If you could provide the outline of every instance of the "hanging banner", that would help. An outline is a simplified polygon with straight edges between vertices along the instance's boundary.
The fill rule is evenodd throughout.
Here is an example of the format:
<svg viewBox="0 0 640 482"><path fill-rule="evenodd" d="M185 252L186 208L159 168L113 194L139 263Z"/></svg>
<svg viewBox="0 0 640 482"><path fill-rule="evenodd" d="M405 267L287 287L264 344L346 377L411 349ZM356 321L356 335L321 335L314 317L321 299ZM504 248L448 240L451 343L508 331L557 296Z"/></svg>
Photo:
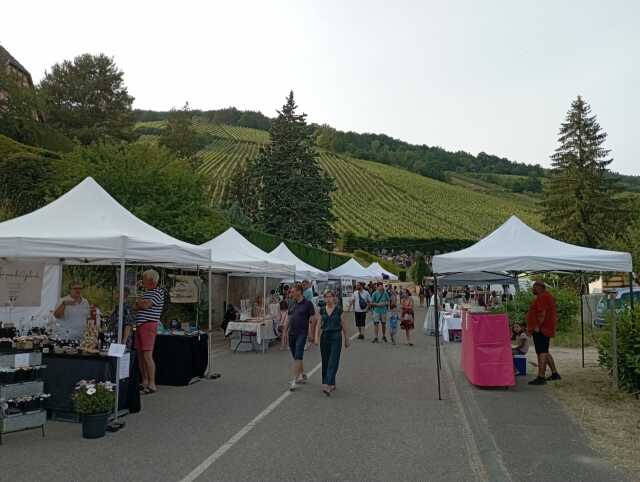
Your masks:
<svg viewBox="0 0 640 482"><path fill-rule="evenodd" d="M4 261L0 263L0 302L3 306L18 307L36 307L41 305L41 298L45 263L21 262L12 262Z"/></svg>
<svg viewBox="0 0 640 482"><path fill-rule="evenodd" d="M173 277L175 283L170 290L171 303L197 303L199 298L199 288L200 280L197 276L175 275Z"/></svg>

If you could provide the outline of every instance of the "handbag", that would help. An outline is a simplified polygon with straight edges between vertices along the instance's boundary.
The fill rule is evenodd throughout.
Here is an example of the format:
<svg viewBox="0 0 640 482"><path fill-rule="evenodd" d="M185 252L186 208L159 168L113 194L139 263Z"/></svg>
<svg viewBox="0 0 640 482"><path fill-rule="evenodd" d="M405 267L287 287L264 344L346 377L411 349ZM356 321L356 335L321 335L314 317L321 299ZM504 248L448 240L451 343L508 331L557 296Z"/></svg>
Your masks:
<svg viewBox="0 0 640 482"><path fill-rule="evenodd" d="M359 305L360 309L362 310L366 310L368 306L368 305L367 301L363 299L360 293L358 291Z"/></svg>

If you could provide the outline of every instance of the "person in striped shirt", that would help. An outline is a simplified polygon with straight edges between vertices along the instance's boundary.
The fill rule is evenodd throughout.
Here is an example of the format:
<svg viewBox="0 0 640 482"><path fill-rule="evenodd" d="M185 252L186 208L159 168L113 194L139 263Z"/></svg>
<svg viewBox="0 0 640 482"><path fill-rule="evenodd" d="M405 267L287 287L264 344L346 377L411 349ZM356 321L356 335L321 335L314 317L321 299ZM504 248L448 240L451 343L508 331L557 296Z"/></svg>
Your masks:
<svg viewBox="0 0 640 482"><path fill-rule="evenodd" d="M135 347L138 352L141 377L142 392L146 394L155 393L157 389L155 382L156 367L153 358L153 350L158 327L165 301L165 291L158 287L159 275L156 270L148 270L143 273L142 283L145 291L142 297L137 300L135 304L137 329L135 339Z"/></svg>

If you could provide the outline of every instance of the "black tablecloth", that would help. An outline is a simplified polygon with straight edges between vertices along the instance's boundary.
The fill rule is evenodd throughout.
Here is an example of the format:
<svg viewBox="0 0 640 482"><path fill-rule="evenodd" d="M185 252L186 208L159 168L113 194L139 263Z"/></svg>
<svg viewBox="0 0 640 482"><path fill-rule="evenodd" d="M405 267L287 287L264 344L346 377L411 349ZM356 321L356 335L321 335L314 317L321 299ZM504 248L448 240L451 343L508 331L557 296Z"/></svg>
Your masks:
<svg viewBox="0 0 640 482"><path fill-rule="evenodd" d="M116 382L117 361L114 357L70 355L49 353L43 355L43 364L47 365L44 378L44 391L52 396L46 400L45 408L58 414L71 414L75 412L71 395L78 381L83 380L108 381ZM135 352L131 352L130 373L129 378L120 380L119 405L119 410L127 409L133 413L140 411L140 397L138 389L139 372Z"/></svg>
<svg viewBox="0 0 640 482"><path fill-rule="evenodd" d="M180 335L158 335L155 340L154 353L154 358L156 365L156 383L160 385L171 385L176 386L187 385L192 379L203 376L206 370L208 362L208 334L190 336Z"/></svg>

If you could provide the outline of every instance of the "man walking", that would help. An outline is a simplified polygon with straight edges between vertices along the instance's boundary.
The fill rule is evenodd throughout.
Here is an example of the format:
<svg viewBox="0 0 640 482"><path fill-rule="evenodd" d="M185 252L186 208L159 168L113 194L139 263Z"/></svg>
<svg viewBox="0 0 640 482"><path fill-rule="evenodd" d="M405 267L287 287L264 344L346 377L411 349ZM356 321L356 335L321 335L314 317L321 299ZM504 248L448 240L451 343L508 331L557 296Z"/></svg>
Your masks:
<svg viewBox="0 0 640 482"><path fill-rule="evenodd" d="M364 289L364 282L358 282L349 304L349 308L354 310L355 319L355 323L359 333L358 335L358 339L364 339L364 331L366 323L366 317L369 306L372 300L368 291Z"/></svg>
<svg viewBox="0 0 640 482"><path fill-rule="evenodd" d="M303 296L303 287L299 284L295 284L291 290L293 302L288 311L288 318L284 330L283 336L288 340L289 346L293 359L293 378L290 384L290 390L294 391L297 385L306 382L307 377L304 372L303 361L305 345L308 337L310 324L316 318L314 304Z"/></svg>
<svg viewBox="0 0 640 482"><path fill-rule="evenodd" d="M533 340L538 360L538 377L528 383L531 385L544 385L547 380L560 380L561 378L557 371L554 359L549 352L550 339L555 336L557 320L557 311L555 299L546 289L545 284L541 281L536 281L533 285L533 292L536 297L532 303L527 315L527 330L529 334L533 336ZM550 368L552 373L550 377L545 379L547 364Z"/></svg>
<svg viewBox="0 0 640 482"><path fill-rule="evenodd" d="M372 296L371 306L373 307L373 319L375 336L372 342L374 343L378 343L379 325L381 325L382 333L382 340L387 343L386 332L386 327L387 315L389 307L389 297L384 288L383 284L379 282L375 291Z"/></svg>

